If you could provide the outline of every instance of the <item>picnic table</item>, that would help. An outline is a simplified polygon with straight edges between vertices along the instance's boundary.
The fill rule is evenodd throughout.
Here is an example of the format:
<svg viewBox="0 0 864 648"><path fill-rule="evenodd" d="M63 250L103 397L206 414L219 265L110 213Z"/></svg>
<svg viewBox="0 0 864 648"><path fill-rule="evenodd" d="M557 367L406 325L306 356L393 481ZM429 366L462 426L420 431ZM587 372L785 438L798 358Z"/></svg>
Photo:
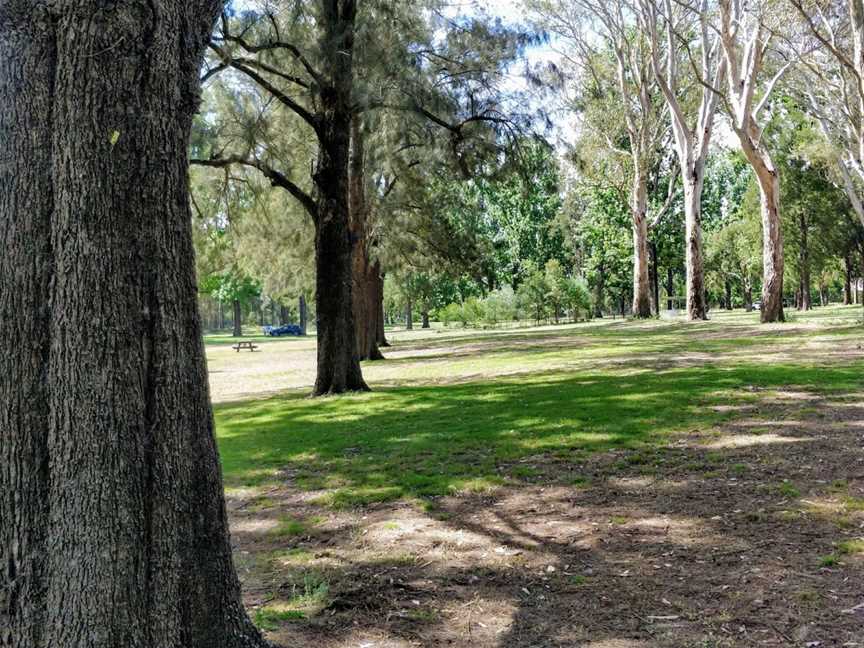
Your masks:
<svg viewBox="0 0 864 648"><path fill-rule="evenodd" d="M239 353L243 349L247 349L253 353L258 347L251 341L240 341L232 347L235 351Z"/></svg>

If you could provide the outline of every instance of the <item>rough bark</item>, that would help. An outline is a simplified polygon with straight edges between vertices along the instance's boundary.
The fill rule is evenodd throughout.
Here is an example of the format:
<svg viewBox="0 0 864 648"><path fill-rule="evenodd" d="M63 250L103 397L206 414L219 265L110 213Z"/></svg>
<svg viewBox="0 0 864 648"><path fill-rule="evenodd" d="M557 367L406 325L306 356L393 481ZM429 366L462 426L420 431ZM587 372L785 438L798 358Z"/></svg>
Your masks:
<svg viewBox="0 0 864 648"><path fill-rule="evenodd" d="M233 337L240 337L243 335L242 330L242 306L240 301L235 299L232 304L233 312Z"/></svg>
<svg viewBox="0 0 864 648"><path fill-rule="evenodd" d="M686 279L686 298L688 319L694 321L707 319L707 306L705 297L704 266L702 251L701 216L701 204L703 181L704 161L699 165L693 165L684 179L685 227L685 242L687 274Z"/></svg>
<svg viewBox="0 0 864 648"><path fill-rule="evenodd" d="M0 168L0 309L0 332L16 338L20 351L0 359L0 553L0 641L11 648L249 648L265 645L243 610L232 560L209 398L195 282L186 157L203 49L221 2L154 0L148 3L79 4L6 2L0 5L0 138L5 143Z"/></svg>
<svg viewBox="0 0 864 648"><path fill-rule="evenodd" d="M369 221L370 213L366 193L365 162L365 136L359 115L355 115L352 120L351 129L351 146L349 194L352 249L352 305L354 318L357 355L360 360L383 360L384 356L378 347L378 319L381 310L377 300L380 265L370 259L370 232Z"/></svg>
<svg viewBox="0 0 864 648"><path fill-rule="evenodd" d="M779 211L779 178L775 170L766 168L762 174L756 173L759 178L763 232L763 279L762 302L760 314L762 323L779 322L786 321L783 306L783 276L784 272L783 243Z"/></svg>
<svg viewBox="0 0 864 648"><path fill-rule="evenodd" d="M634 248L633 291L632 315L637 318L651 318L651 295L649 271L648 233L647 210L647 178L645 174L637 171L634 175L634 185L632 191L632 221Z"/></svg>
<svg viewBox="0 0 864 648"><path fill-rule="evenodd" d="M0 179L0 317L0 339L16 341L16 352L0 354L0 645L12 648L29 648L42 645L45 613L45 548L49 509L47 495L49 480L47 434L50 415L46 377L50 340L46 333L50 325L49 292L53 263L50 242L50 218L53 205L51 173L52 135L51 129L53 80L56 52L48 16L38 14L19 2L0 6Z"/></svg>
<svg viewBox="0 0 864 648"><path fill-rule="evenodd" d="M353 61L356 6L354 0L323 0L322 5L322 30L320 48L326 73L320 95L321 104L318 131L319 148L317 166L313 177L318 193L315 222L316 275L317 374L313 395L336 394L351 391L367 391L368 387L363 379L356 344L352 289L352 248L349 200L349 169L351 125L353 110Z"/></svg>

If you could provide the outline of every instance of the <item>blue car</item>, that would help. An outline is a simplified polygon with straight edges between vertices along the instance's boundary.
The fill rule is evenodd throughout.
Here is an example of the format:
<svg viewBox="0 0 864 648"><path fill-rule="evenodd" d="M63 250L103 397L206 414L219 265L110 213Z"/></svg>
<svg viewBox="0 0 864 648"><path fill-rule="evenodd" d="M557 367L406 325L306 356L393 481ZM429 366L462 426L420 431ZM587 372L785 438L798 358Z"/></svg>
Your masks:
<svg viewBox="0 0 864 648"><path fill-rule="evenodd" d="M263 327L264 335L272 337L294 336L299 337L303 335L301 328L297 325L284 325L279 327L269 326Z"/></svg>

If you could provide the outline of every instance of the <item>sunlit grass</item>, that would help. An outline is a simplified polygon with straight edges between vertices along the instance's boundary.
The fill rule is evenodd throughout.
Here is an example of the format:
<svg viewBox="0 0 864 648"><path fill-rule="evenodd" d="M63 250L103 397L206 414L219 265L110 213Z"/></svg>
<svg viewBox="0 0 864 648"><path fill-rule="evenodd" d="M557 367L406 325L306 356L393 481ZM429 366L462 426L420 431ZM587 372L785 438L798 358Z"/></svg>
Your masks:
<svg viewBox="0 0 864 648"><path fill-rule="evenodd" d="M373 393L314 400L297 391L273 398L219 406L216 410L219 443L227 486L234 488L285 482L310 491L321 491L317 502L339 508L412 497L431 497L463 492L486 492L504 485L537 479L543 467L514 467L515 463L532 456L566 459L613 448L637 449L661 444L675 434L709 431L719 423L741 415L733 407L751 405L774 391L797 389L829 395L853 393L862 388L862 362L766 361L765 344L802 345L819 336L861 335L846 319L843 326L795 329L793 323L765 330L758 336L759 350L748 356L730 356L726 350L756 348L753 334L728 337L743 315L728 315L729 322L691 325L659 322L574 327L574 334L590 341L561 349L561 331L535 335L526 349L522 333L512 333L513 347L505 336L494 349L481 350L446 365L456 373L465 362L477 378L444 384L424 384L424 369L440 360L415 360L403 387L375 386ZM659 368L639 364L695 350L709 355L711 361ZM795 497L793 485L777 486L786 497ZM569 367L588 358L590 369Z"/></svg>

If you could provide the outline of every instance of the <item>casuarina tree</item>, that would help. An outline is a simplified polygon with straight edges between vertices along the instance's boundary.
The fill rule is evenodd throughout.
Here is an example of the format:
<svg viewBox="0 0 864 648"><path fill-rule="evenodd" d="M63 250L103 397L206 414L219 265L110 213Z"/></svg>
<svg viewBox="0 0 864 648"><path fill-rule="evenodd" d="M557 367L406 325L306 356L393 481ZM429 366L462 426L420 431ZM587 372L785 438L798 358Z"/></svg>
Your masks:
<svg viewBox="0 0 864 648"><path fill-rule="evenodd" d="M197 109L201 56L222 3L215 0L163 0L88 3L0 1L0 142L0 337L15 344L0 360L0 646L15 648L246 648L266 645L243 611L231 553L197 306L187 181L187 150L192 116Z"/></svg>

